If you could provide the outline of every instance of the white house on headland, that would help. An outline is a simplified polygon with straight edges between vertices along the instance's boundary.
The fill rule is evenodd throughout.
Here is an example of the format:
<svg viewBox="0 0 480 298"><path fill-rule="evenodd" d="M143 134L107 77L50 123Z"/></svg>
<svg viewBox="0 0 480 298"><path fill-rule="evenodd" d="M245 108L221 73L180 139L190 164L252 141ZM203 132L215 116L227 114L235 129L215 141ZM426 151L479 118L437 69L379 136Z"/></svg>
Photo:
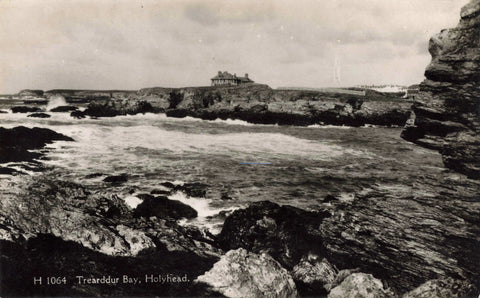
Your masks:
<svg viewBox="0 0 480 298"><path fill-rule="evenodd" d="M231 74L226 71L223 72L219 71L217 75L211 79L211 85L214 86L233 85L237 85L249 83L253 83L255 82L250 79L249 78L247 72L244 77L237 77L236 74Z"/></svg>

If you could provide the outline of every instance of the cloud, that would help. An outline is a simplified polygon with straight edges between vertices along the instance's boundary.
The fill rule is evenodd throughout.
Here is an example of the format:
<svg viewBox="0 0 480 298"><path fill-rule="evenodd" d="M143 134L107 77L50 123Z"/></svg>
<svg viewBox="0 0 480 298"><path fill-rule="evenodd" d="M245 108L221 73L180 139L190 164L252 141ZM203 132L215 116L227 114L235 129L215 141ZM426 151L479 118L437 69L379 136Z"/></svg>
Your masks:
<svg viewBox="0 0 480 298"><path fill-rule="evenodd" d="M209 78L220 69L238 73L248 72L257 81L276 86L295 85L316 87L334 84L333 71L335 56L342 65L342 83L348 85L386 82L411 84L422 80L424 69L430 58L427 50L429 37L445 28L455 26L458 21L460 8L468 0L367 0L363 1L351 0L259 0L231 1L209 0L144 0L140 1L112 0L97 1L89 0L64 1L54 0L36 1L30 0L0 1L0 92L14 92L27 88L51 89L56 88L119 88L134 89L151 86L183 86L209 84Z"/></svg>

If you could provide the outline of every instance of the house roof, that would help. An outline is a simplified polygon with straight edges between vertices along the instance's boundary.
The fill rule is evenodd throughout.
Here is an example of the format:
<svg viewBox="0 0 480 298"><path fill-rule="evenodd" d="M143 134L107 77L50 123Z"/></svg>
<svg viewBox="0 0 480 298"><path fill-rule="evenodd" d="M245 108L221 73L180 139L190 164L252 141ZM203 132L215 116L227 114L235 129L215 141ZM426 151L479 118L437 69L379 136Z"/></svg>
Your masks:
<svg viewBox="0 0 480 298"><path fill-rule="evenodd" d="M223 72L219 71L217 75L210 80L221 80L219 79L226 80L237 80L244 83L253 82L248 76L244 77L238 77L229 73L226 71Z"/></svg>
<svg viewBox="0 0 480 298"><path fill-rule="evenodd" d="M236 77L242 82L254 82L252 80L247 77Z"/></svg>
<svg viewBox="0 0 480 298"><path fill-rule="evenodd" d="M231 74L226 71L222 72L219 72L216 76L212 78L212 80L217 79L236 79L236 77L235 76Z"/></svg>

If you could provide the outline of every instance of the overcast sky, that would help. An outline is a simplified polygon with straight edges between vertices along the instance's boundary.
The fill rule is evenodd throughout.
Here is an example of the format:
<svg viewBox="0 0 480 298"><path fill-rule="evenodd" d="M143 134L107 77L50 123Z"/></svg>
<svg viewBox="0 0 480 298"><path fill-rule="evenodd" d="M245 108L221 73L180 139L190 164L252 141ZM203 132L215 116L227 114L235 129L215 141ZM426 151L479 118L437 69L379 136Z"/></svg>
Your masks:
<svg viewBox="0 0 480 298"><path fill-rule="evenodd" d="M139 1L115 0L28 1L0 0L0 93L14 93L27 88L49 89L60 88L95 89L136 89L155 86L175 87L210 85L210 78L220 70L226 70L239 75L246 73L256 82L268 84L273 87L286 86L301 86L316 87L387 83L407 85L422 82L425 66L429 63L428 38L444 28L454 27L458 23L460 9L468 0L274 0Z"/></svg>

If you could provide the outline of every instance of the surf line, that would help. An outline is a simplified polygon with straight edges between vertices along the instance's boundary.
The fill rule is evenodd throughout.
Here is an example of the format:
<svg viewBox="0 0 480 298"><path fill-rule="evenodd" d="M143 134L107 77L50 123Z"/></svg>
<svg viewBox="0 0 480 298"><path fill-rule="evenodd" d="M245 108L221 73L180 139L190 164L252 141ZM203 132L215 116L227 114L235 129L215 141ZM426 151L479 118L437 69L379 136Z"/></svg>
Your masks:
<svg viewBox="0 0 480 298"><path fill-rule="evenodd" d="M269 165L273 163L265 162L242 162L239 164L252 165Z"/></svg>

